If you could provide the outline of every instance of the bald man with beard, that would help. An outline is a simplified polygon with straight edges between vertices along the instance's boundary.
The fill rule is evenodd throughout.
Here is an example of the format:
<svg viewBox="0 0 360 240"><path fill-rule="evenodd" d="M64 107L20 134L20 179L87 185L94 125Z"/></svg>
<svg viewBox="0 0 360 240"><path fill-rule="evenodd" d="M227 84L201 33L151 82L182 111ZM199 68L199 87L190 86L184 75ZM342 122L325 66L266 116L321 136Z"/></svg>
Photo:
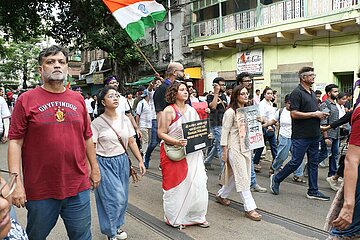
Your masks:
<svg viewBox="0 0 360 240"><path fill-rule="evenodd" d="M157 131L158 121L163 111L169 104L165 101L166 90L174 83L176 79L180 79L184 78L184 69L183 65L177 62L173 62L168 65L166 72L167 77L162 84L156 90L153 97L157 119L152 120L151 140L146 151L144 159L144 164L147 169L149 168L149 163L152 152L160 141L157 135Z"/></svg>

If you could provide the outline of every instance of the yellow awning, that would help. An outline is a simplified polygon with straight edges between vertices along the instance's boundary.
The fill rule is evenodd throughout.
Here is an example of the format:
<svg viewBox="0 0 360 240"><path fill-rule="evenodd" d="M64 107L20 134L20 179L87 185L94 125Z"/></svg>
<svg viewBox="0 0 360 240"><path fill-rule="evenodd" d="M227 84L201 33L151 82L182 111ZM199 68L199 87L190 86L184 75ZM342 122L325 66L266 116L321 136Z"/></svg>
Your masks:
<svg viewBox="0 0 360 240"><path fill-rule="evenodd" d="M185 78L190 78L201 79L202 77L201 71L201 67L192 67L190 68L185 68L184 70Z"/></svg>

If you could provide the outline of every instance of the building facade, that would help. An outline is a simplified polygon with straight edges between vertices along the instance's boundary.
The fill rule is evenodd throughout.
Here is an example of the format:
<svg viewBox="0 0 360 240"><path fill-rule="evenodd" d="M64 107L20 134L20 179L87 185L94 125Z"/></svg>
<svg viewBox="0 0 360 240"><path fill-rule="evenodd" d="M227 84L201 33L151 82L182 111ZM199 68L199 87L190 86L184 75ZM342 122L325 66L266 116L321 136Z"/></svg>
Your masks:
<svg viewBox="0 0 360 240"><path fill-rule="evenodd" d="M270 86L277 90L280 96L287 94L299 83L297 72L302 66L313 66L317 75L314 88L323 91L326 84L335 83L339 85L341 91L351 92L360 64L360 11L360 4L358 0L285 0L281 1L269 0L220 1L216 0L202 0L193 3L191 28L192 40L189 44L190 50L201 52L203 57L203 67L202 71L205 81L205 90L211 90L212 79L217 76L223 76L229 84L235 80L237 74L242 71L247 71L254 74L254 89L262 89L266 86Z"/></svg>

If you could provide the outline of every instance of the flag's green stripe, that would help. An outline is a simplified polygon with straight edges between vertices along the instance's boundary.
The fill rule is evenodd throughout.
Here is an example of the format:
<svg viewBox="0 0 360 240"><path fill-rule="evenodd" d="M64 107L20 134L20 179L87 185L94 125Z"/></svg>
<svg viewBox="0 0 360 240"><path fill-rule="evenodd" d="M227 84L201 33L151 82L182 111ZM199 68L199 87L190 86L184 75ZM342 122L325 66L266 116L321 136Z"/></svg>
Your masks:
<svg viewBox="0 0 360 240"><path fill-rule="evenodd" d="M160 11L158 12L154 12L147 16L142 18L138 21L137 22L129 23L125 29L126 31L129 35L132 40L135 41L140 38L144 36L145 32L145 28L154 27L155 25L155 21L163 21L164 18L166 14L166 11Z"/></svg>

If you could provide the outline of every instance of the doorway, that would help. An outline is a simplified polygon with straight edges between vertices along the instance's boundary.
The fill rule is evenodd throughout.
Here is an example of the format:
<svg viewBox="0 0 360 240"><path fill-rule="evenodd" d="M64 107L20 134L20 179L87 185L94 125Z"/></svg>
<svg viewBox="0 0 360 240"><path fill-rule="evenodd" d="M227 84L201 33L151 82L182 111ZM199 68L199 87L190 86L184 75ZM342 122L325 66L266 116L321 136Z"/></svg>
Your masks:
<svg viewBox="0 0 360 240"><path fill-rule="evenodd" d="M333 74L336 76L339 88L339 92L353 93L354 71L350 72L338 72Z"/></svg>

